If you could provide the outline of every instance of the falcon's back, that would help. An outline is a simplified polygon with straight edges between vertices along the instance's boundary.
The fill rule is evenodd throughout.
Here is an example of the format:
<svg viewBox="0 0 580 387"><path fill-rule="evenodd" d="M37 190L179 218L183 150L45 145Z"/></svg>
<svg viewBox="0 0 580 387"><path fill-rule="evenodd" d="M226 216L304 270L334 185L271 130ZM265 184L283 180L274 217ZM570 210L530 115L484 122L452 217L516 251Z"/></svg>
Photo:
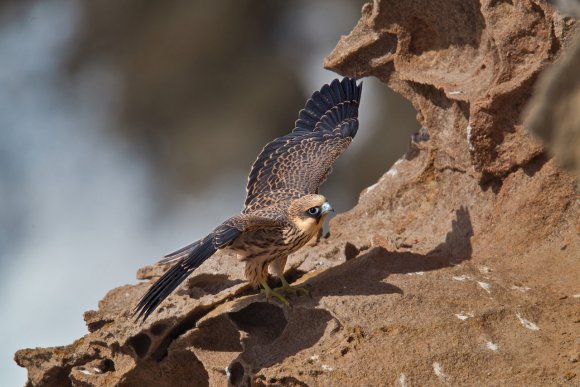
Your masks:
<svg viewBox="0 0 580 387"><path fill-rule="evenodd" d="M363 83L357 85L355 79L345 78L341 81L336 79L313 94L307 102L304 109L300 111L298 119L292 132L276 139L266 145L253 165L248 179L247 194L244 211L245 213L274 204L281 201L296 198L306 194L317 193L320 186L330 172L333 163L349 145L358 130L358 113Z"/></svg>

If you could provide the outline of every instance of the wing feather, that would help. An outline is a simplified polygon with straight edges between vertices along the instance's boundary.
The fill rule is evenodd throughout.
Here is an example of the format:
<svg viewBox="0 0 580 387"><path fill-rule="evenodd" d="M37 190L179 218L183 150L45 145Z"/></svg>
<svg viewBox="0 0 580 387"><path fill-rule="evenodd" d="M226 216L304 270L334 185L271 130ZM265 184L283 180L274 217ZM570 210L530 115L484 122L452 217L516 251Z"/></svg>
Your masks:
<svg viewBox="0 0 580 387"><path fill-rule="evenodd" d="M263 198L266 192L283 194L291 191L297 195L316 193L330 171L333 163L349 145L358 130L358 110L362 89L362 83L358 85L355 79L345 78L341 81L337 79L313 93L300 112L292 132L272 141L265 146L252 167L248 180L245 212L268 205L258 198Z"/></svg>

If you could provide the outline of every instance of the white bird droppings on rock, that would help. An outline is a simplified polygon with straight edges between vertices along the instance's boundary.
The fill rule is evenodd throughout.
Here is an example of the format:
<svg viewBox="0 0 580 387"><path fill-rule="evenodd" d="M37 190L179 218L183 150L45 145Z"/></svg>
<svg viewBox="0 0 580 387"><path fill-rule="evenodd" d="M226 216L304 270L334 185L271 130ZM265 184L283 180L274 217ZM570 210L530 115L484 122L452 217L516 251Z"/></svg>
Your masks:
<svg viewBox="0 0 580 387"><path fill-rule="evenodd" d="M400 159L396 161L391 168L387 171L386 175L389 176L396 176L398 173L397 169L395 168L404 160Z"/></svg>
<svg viewBox="0 0 580 387"><path fill-rule="evenodd" d="M483 282L477 281L478 285L488 293L490 294L491 293L490 288L491 290L491 285L485 282Z"/></svg>
<svg viewBox="0 0 580 387"><path fill-rule="evenodd" d="M407 386L406 379L406 375L403 373L402 372L399 376L398 381L401 387L405 387Z"/></svg>
<svg viewBox="0 0 580 387"><path fill-rule="evenodd" d="M525 328L535 331L540 330L540 328L534 323L524 318L523 319L519 313L516 313L516 315L520 322Z"/></svg>
<svg viewBox="0 0 580 387"><path fill-rule="evenodd" d="M467 137L468 147L470 151L474 151L475 149L471 141L472 135L472 129L471 125L468 125L466 129L467 135Z"/></svg>
<svg viewBox="0 0 580 387"><path fill-rule="evenodd" d="M379 184L378 182L368 187L367 188L365 193L368 193L375 189L378 185Z"/></svg>
<svg viewBox="0 0 580 387"><path fill-rule="evenodd" d="M481 266L478 268L481 274L488 274L492 271L491 268L490 268L486 266Z"/></svg>
<svg viewBox="0 0 580 387"><path fill-rule="evenodd" d="M434 372L438 378L442 381L445 381L446 377L447 377L443 371L442 367L439 362L434 362L433 364L433 368Z"/></svg>
<svg viewBox="0 0 580 387"><path fill-rule="evenodd" d="M321 367L322 370L328 372L334 371L334 368L328 365L324 364L322 364Z"/></svg>
<svg viewBox="0 0 580 387"><path fill-rule="evenodd" d="M464 321L470 318L473 318L474 316L474 314L472 313L468 313L460 312L459 314L455 314L456 317L461 320Z"/></svg>
<svg viewBox="0 0 580 387"><path fill-rule="evenodd" d="M486 341L486 346L489 350L494 351L494 352L498 350L498 345L490 341Z"/></svg>
<svg viewBox="0 0 580 387"><path fill-rule="evenodd" d="M521 292L524 293L531 289L530 287L524 286L513 285L511 288L512 290L516 290Z"/></svg>

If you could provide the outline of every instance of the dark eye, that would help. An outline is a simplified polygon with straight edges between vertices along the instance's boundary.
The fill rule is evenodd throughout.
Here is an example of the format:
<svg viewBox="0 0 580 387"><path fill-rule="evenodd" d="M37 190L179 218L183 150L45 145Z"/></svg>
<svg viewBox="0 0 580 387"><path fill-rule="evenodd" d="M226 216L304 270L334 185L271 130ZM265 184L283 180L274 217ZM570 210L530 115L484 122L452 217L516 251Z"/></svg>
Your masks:
<svg viewBox="0 0 580 387"><path fill-rule="evenodd" d="M316 215L320 212L320 208L318 207L313 207L309 209L308 212L311 215Z"/></svg>

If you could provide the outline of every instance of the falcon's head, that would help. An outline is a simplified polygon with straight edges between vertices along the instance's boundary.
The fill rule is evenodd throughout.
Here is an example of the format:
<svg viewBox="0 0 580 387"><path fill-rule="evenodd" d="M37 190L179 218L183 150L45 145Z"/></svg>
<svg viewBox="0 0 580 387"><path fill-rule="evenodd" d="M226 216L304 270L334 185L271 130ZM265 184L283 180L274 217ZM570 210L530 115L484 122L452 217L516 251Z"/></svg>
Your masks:
<svg viewBox="0 0 580 387"><path fill-rule="evenodd" d="M288 209L288 213L289 217L299 230L305 233L314 235L322 227L324 219L329 212L333 212L334 210L323 195L313 194L309 194L292 201Z"/></svg>

